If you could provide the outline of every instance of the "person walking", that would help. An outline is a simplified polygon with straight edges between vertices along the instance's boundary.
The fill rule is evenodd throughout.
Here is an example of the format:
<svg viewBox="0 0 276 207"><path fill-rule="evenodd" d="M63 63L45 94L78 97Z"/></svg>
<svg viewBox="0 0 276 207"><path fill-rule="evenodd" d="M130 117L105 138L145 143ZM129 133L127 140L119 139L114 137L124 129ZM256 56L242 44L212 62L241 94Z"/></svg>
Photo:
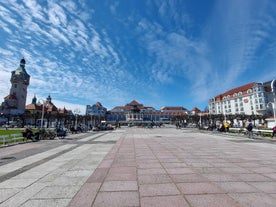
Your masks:
<svg viewBox="0 0 276 207"><path fill-rule="evenodd" d="M247 127L246 130L247 128L248 133L248 137L251 139L253 139L253 126L251 122L250 122Z"/></svg>
<svg viewBox="0 0 276 207"><path fill-rule="evenodd" d="M275 126L271 129L273 130L271 138L272 137L273 138L276 133L276 126Z"/></svg>

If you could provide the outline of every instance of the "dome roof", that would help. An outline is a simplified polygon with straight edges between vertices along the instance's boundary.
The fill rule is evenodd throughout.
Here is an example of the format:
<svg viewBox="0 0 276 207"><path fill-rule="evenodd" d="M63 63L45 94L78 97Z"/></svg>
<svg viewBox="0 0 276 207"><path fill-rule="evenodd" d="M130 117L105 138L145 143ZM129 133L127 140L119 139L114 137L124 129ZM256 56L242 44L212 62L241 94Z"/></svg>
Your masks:
<svg viewBox="0 0 276 207"><path fill-rule="evenodd" d="M25 64L26 62L24 58L22 58L20 62L20 64Z"/></svg>

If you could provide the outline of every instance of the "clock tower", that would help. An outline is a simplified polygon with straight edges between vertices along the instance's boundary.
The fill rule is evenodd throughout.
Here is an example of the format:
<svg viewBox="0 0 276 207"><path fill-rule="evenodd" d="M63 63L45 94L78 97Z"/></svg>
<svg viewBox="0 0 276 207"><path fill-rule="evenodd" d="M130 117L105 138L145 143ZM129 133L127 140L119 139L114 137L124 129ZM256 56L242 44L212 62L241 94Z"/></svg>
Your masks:
<svg viewBox="0 0 276 207"><path fill-rule="evenodd" d="M24 113L25 109L27 94L27 88L29 84L30 80L30 75L26 72L25 67L26 62L25 59L21 59L19 67L14 71L11 72L11 77L10 81L11 83L11 87L9 95L4 98L4 102L2 103L1 108L2 113L7 114L20 114Z"/></svg>

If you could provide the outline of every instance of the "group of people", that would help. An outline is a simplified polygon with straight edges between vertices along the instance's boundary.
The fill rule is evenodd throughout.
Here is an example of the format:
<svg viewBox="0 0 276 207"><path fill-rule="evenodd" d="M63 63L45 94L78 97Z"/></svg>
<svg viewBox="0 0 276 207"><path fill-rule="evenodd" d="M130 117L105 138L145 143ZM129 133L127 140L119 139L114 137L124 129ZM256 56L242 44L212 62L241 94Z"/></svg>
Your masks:
<svg viewBox="0 0 276 207"><path fill-rule="evenodd" d="M246 130L247 128L249 138L253 138L253 125L250 121L246 127ZM276 133L276 124L272 129L272 134L271 138L273 138Z"/></svg>

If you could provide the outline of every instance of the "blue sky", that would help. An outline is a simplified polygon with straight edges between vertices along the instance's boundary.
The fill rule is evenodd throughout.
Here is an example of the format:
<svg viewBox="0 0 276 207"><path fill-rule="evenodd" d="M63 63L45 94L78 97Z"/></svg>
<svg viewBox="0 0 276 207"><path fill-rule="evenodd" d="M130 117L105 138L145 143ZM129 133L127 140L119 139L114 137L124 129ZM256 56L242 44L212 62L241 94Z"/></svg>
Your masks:
<svg viewBox="0 0 276 207"><path fill-rule="evenodd" d="M54 103L61 108L65 107L73 110L77 108L84 112L85 105L100 102L109 109L120 105L124 105L134 99L146 106L152 106L159 110L162 106L182 106L190 110L194 107L204 110L208 105L209 99L232 88L251 82L265 82L276 78L276 1L272 0L122 0L106 0L102 1L94 0L23 0L0 1L0 98L4 98L9 93L11 72L17 68L22 57L26 59L26 70L31 76L27 102L30 103L35 93L38 99L45 98L50 94Z"/></svg>

